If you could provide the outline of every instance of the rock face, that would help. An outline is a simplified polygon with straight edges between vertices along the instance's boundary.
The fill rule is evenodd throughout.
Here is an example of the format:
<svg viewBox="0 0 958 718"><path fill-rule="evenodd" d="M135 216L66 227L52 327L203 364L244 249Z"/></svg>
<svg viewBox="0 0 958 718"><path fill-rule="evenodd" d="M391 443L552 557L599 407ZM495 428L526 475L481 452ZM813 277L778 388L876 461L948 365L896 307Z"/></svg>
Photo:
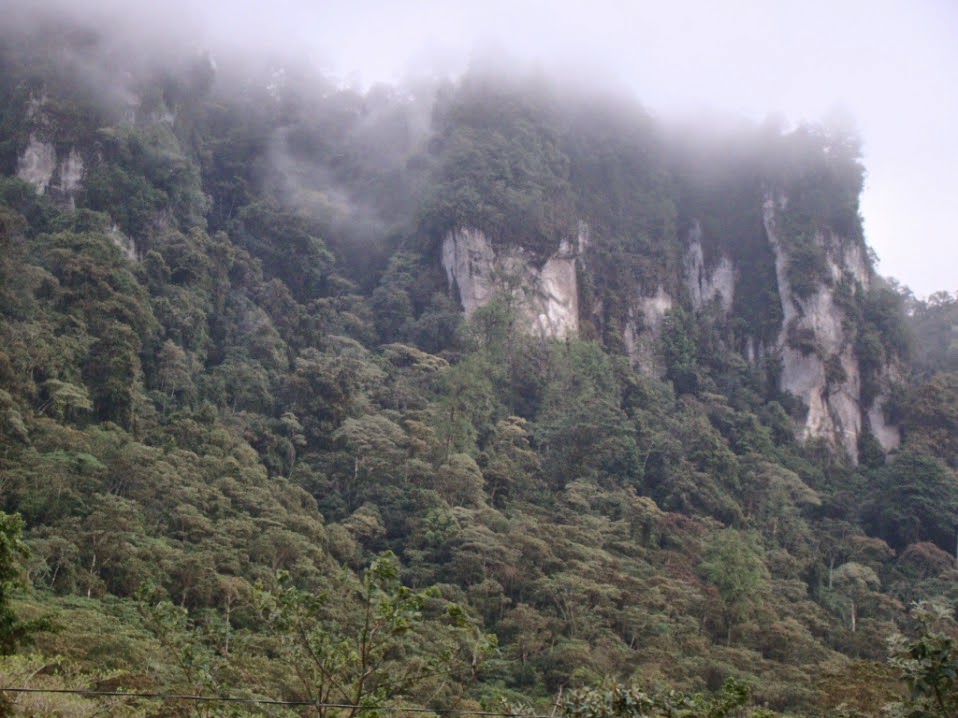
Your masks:
<svg viewBox="0 0 958 718"><path fill-rule="evenodd" d="M733 302L736 277L733 265L729 258L721 257L710 272L705 264L702 243L702 232L700 223L694 220L690 234L690 246L685 258L685 279L689 292L692 308L697 311L713 301L718 301L726 316L731 310Z"/></svg>
<svg viewBox="0 0 958 718"><path fill-rule="evenodd" d="M496 266L496 257L491 243L480 230L462 229L450 232L442 243L442 262L451 289L458 290L459 298L466 315L470 315L478 308L488 303L498 290L497 283L499 279Z"/></svg>
<svg viewBox="0 0 958 718"><path fill-rule="evenodd" d="M490 240L480 230L465 228L450 232L442 242L442 262L451 289L457 293L467 316L490 301L500 292L506 292L516 301L522 320L530 333L541 337L560 338L577 335L579 326L579 300L576 258L587 240L587 233L581 229L575 241L564 241L556 252L539 268L521 249L508 249L497 254Z"/></svg>
<svg viewBox="0 0 958 718"><path fill-rule="evenodd" d="M130 262L138 262L140 259L140 255L133 240L122 233L115 223L109 231L109 236L112 242L124 255Z"/></svg>
<svg viewBox="0 0 958 718"><path fill-rule="evenodd" d="M863 400L861 370L855 351L855 334L834 289L840 282L864 292L872 279L863 244L822 233L812 238L825 257L825 274L800 297L789 280L790 249L794 239L785 236L780 220L788 202L783 196L766 195L761 211L765 234L774 257L774 272L783 320L777 339L766 341L746 336L742 351L747 361L754 366L766 365L769 359L781 364L780 388L798 398L808 410L797 429L799 439L824 438L857 463L859 436L868 429L887 452L899 445L898 429L885 420L882 409L895 378L893 369L888 367L878 383L886 389L868 404ZM520 248L495 248L487 236L477 229L464 228L447 233L442 244L442 262L452 292L457 293L467 316L503 292L512 298L529 333L550 339L576 336L580 327L579 262L588 265L589 227L581 222L575 239L566 241L540 267ZM653 377L665 375L659 342L665 317L680 301L695 313L712 307L728 318L732 314L739 271L727 255L705 262L700 223L692 222L681 276L653 287L634 286L622 329L623 344L635 369ZM668 288L687 287L687 300L671 294Z"/></svg>
<svg viewBox="0 0 958 718"><path fill-rule="evenodd" d="M29 144L18 160L17 178L32 184L39 194L43 194L49 185L57 167L56 153L52 144L40 142L35 136L31 136Z"/></svg>
<svg viewBox="0 0 958 718"><path fill-rule="evenodd" d="M789 250L779 229L778 214L785 207L786 198L768 195L763 206L764 227L775 257L775 269L783 316L782 328L775 348L781 360L780 388L796 396L808 409L799 433L801 438L821 437L829 440L846 453L853 463L857 463L859 438L863 429L863 418L869 422L872 431L887 451L898 444L897 430L887 425L882 415L880 401L875 401L872 406L863 406L861 392L861 371L853 346L854 338L846 328L847 317L837 302L832 288L820 281L811 293L800 298L791 286L788 274ZM827 267L832 283L843 279L867 289L870 279L862 247L843 241L829 241L819 233L814 239L826 256Z"/></svg>
<svg viewBox="0 0 958 718"><path fill-rule="evenodd" d="M49 193L55 199L72 208L75 206L75 198L82 187L82 180L85 168L81 155L74 148L63 158L58 158L54 146L50 143L41 141L33 134L27 147L18 159L17 177L31 184L39 194Z"/></svg>
<svg viewBox="0 0 958 718"><path fill-rule="evenodd" d="M59 190L72 198L80 191L84 170L84 164L81 156L75 149L71 149L70 153L59 165Z"/></svg>
<svg viewBox="0 0 958 718"><path fill-rule="evenodd" d="M674 302L672 297L660 285L653 296L638 296L632 301L623 333L625 347L633 366L647 376L664 376L665 369L658 351L658 341L661 336L662 328L666 313L673 308Z"/></svg>
<svg viewBox="0 0 958 718"><path fill-rule="evenodd" d="M884 412L885 405L890 399L892 385L902 382L900 367L888 366L879 378L881 390L868 409L865 417L866 425L886 453L900 447L901 440L901 434L897 426L887 421Z"/></svg>

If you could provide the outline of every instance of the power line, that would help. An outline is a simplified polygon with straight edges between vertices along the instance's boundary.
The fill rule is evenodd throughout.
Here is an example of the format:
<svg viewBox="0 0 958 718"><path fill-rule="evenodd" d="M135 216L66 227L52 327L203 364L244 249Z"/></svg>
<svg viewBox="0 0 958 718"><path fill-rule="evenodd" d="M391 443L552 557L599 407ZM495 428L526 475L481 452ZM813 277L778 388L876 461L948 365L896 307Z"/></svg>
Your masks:
<svg viewBox="0 0 958 718"><path fill-rule="evenodd" d="M85 689L52 689L13 687L2 687L0 692L55 694L67 694L91 697L113 697L204 702L225 702L267 704L296 706L323 705L305 701L288 701L276 699L260 698L251 698L224 696L205 696L182 694L156 693L139 693L116 691L104 691ZM361 705L355 707L361 709ZM339 707L330 705L329 707Z"/></svg>
<svg viewBox="0 0 958 718"><path fill-rule="evenodd" d="M447 716L477 716L483 718L551 718L555 716L533 715L521 713L458 709L436 709L374 705L363 705L263 698L254 698L231 696L208 696L184 694L107 691L84 689L55 689L16 687L1 687L0 692L55 694L66 694L90 697L114 697L148 699L169 701L216 702L258 704L288 706L309 706L319 708L346 709L361 711L378 711L392 713L404 713L431 714Z"/></svg>

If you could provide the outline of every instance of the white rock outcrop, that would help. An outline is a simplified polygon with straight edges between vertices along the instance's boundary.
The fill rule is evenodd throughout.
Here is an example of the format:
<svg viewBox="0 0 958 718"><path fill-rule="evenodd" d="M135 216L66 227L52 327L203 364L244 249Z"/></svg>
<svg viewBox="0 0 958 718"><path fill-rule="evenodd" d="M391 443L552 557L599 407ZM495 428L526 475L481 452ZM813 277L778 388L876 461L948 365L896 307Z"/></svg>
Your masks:
<svg viewBox="0 0 958 718"><path fill-rule="evenodd" d="M792 290L788 276L789 253L779 233L776 214L782 202L768 195L763 206L763 220L767 236L775 256L775 266L783 316L782 328L777 343L782 365L780 386L801 400L808 408L804 424L800 430L800 438L825 437L841 447L854 463L858 457L858 439L862 430L861 375L852 340L844 326L845 316L830 287L821 282L809 296L800 299ZM834 282L846 277L867 287L868 275L864 258L859 250L827 246L825 238L820 235L814 239L826 252L829 272ZM795 346L797 336L802 339L802 346Z"/></svg>
<svg viewBox="0 0 958 718"><path fill-rule="evenodd" d="M124 234L114 222L108 234L112 242L124 255L130 262L137 262L141 259L135 243L132 239Z"/></svg>
<svg viewBox="0 0 958 718"><path fill-rule="evenodd" d="M458 292L460 302L467 316L490 301L500 292L507 292L516 301L521 320L529 332L540 337L560 338L578 334L579 302L576 260L579 250L587 241L587 232L581 228L576 241L564 241L558 250L539 268L522 249L507 249L498 253L484 233L478 229L464 228L449 232L443 241L441 252L442 262L451 290Z"/></svg>
<svg viewBox="0 0 958 718"><path fill-rule="evenodd" d="M808 409L797 430L800 439L825 438L857 463L861 431L870 431L886 451L896 448L900 441L898 429L886 420L883 409L889 395L886 388L869 404L863 404L861 372L847 316L833 289L842 280L865 291L871 278L864 245L819 233L814 239L825 254L827 274L807 296L799 297L789 282L789 243L779 226L779 214L785 207L785 198L766 196L763 206L763 224L775 261L775 273L784 321L776 341L767 343L753 337L744 343L743 354L752 366L762 366L771 357L781 361L780 388L796 396ZM442 241L441 258L451 291L456 292L467 316L503 293L510 297L526 330L533 335L552 338L572 337L579 333L580 302L578 280L579 263L588 261L589 227L581 222L575 238L566 241L541 265L520 248L497 248L482 231L466 227L449 232ZM652 287L634 287L622 330L624 346L635 369L649 376L663 376L665 369L659 345L666 316L678 303L663 283ZM693 311L716 305L727 316L732 314L738 271L728 256L706 265L700 225L693 223L680 281L684 281ZM878 382L884 388L894 384L893 368L888 368ZM601 305L591 307L592 316L601 318Z"/></svg>
<svg viewBox="0 0 958 718"><path fill-rule="evenodd" d="M666 313L674 307L674 300L660 285L653 296L638 296L629 307L628 315L623 332L623 340L632 365L642 373L648 376L663 376L666 371L658 351L658 345Z"/></svg>
<svg viewBox="0 0 958 718"><path fill-rule="evenodd" d="M81 188L81 184L84 172L84 164L81 156L75 149L71 149L70 153L63 161L59 163L59 190L72 198Z"/></svg>
<svg viewBox="0 0 958 718"><path fill-rule="evenodd" d="M702 243L702 231L699 222L694 220L690 233L690 245L684 261L685 277L693 309L697 311L712 302L717 300L726 316L730 313L733 303L736 277L734 267L730 259L722 256L710 272L705 264Z"/></svg>
<svg viewBox="0 0 958 718"><path fill-rule="evenodd" d="M57 201L61 201L73 209L75 197L82 188L82 181L85 168L82 157L76 149L72 149L65 158L59 159L52 143L42 142L35 136L31 135L28 145L18 160L17 177L33 186L38 194L50 193Z"/></svg>
<svg viewBox="0 0 958 718"><path fill-rule="evenodd" d="M888 421L885 415L885 408L891 397L891 387L903 380L902 372L899 366L892 364L885 367L878 380L881 390L870 406L866 416L868 428L886 453L899 448L901 441L901 434L898 426Z"/></svg>
<svg viewBox="0 0 958 718"><path fill-rule="evenodd" d="M467 317L480 307L488 303L496 293L498 277L495 253L491 243L480 230L467 229L452 230L445 238L442 245L442 262L451 289L458 291L460 302Z"/></svg>
<svg viewBox="0 0 958 718"><path fill-rule="evenodd" d="M33 186L38 194L43 194L50 184L57 166L57 161L55 149L51 143L40 142L35 136L31 136L29 143L23 154L18 158L17 177Z"/></svg>

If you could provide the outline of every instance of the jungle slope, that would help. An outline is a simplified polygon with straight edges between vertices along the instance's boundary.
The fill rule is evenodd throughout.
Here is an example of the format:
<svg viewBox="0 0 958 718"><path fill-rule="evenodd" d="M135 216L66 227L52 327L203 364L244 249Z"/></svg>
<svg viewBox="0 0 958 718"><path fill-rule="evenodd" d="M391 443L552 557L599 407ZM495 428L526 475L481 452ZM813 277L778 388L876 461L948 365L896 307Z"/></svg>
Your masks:
<svg viewBox="0 0 958 718"><path fill-rule="evenodd" d="M922 336L955 315L948 297L904 311L906 292L873 276L856 210L862 175L854 139L827 128L740 127L712 135L664 126L632 102L479 71L434 88L343 89L293 68L218 69L202 54L154 65L115 51L95 30L51 25L42 37L4 36L0 81L0 443L3 510L24 519L26 591L13 604L22 621L49 615L58 627L2 663L4 683L239 695L371 705L387 700L434 708L499 706L502 700L545 707L558 690L615 680L694 691L715 691L730 677L751 683L755 703L788 714L825 715L843 702L866 715L903 696L896 669L886 664L886 636L913 628L906 610L913 601L936 599L954 611L958 573L951 555L958 512L958 370L952 346L923 343L909 362L909 321ZM523 271L538 271L578 235L575 331L558 338L529 328ZM484 300L464 316L462 285L443 266L443 242L464 229L481 232L494 256L518 256L523 272L497 272ZM786 352L815 367L822 422L844 407L845 424L809 423L810 403L789 390ZM870 412L901 434L890 455L867 421ZM818 303L834 314L828 346L810 308ZM113 712L156 714L156 703L118 700ZM725 260L733 297L707 290ZM834 437L858 416L853 443ZM382 643L361 642L373 618ZM65 698L56 710L93 710Z"/></svg>

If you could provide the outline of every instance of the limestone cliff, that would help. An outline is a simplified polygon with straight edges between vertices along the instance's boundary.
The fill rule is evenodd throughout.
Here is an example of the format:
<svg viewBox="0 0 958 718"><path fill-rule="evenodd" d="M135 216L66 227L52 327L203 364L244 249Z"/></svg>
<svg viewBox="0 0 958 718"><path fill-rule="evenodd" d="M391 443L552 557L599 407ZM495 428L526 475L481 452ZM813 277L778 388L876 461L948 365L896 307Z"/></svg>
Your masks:
<svg viewBox="0 0 958 718"><path fill-rule="evenodd" d="M492 243L481 230L465 228L449 232L442 242L442 262L450 286L457 293L467 316L490 301L500 292L507 292L516 302L520 317L530 333L544 337L559 338L577 335L579 327L579 295L576 258L587 241L587 231L581 228L575 240L567 240L539 267L520 248L510 248L497 252Z"/></svg>
<svg viewBox="0 0 958 718"><path fill-rule="evenodd" d="M658 343L666 313L674 307L674 298L660 285L653 296L644 296L639 290L630 304L623 332L623 339L625 347L633 366L641 372L650 376L662 376L665 371L658 349Z"/></svg>
<svg viewBox="0 0 958 718"><path fill-rule="evenodd" d="M800 399L808 410L799 430L801 438L822 437L842 448L853 462L857 462L859 438L864 428L870 430L886 451L897 447L899 441L898 430L886 422L881 408L888 396L881 395L869 402L862 395L862 371L855 350L855 335L848 314L836 297L836 285L841 282L859 292L867 291L871 279L863 245L818 231L812 240L826 257L827 275L818 280L813 290L802 296L793 288L789 277L790 245L780 226L780 218L787 205L787 197L767 194L763 206L763 221L768 240L775 255L776 279L784 318L775 351L781 362L780 388ZM881 382L886 388L892 377L888 376Z"/></svg>
<svg viewBox="0 0 958 718"><path fill-rule="evenodd" d="M75 204L75 198L80 190L84 171L84 162L78 151L73 147L64 157L59 157L52 142L43 142L35 135L31 135L29 143L18 159L17 176L32 185L39 194L49 193L56 199L72 208Z"/></svg>
<svg viewBox="0 0 958 718"><path fill-rule="evenodd" d="M699 221L693 221L689 237L690 245L684 261L685 280L693 310L699 310L709 303L717 300L726 316L731 310L734 298L735 284L735 270L730 258L722 256L712 269L706 266L702 244L702 229Z"/></svg>
<svg viewBox="0 0 958 718"><path fill-rule="evenodd" d="M861 409L859 402L861 387L859 367L848 335L843 326L844 316L828 286L822 281L808 297L800 298L794 293L788 274L789 251L778 225L777 210L784 208L786 199L767 196L763 208L763 220L768 239L774 251L776 275L784 319L777 346L782 366L780 384L782 389L794 395L807 406L807 414L800 432L803 438L818 436L828 437L842 447L853 460L857 460L857 443L861 430ZM852 280L866 286L869 278L856 258L831 248L827 253L829 270L833 279L840 279L846 272ZM819 233L814 241L823 247L824 239Z"/></svg>
<svg viewBox="0 0 958 718"><path fill-rule="evenodd" d="M421 226L440 242L440 260L450 289L468 316L500 295L509 299L524 330L543 338L595 337L628 356L636 370L653 377L670 375L662 329L671 327L669 312L681 309L689 346L706 334L723 361L735 351L797 402L775 397L795 410L800 438L824 437L855 461L862 432L869 431L887 451L898 445L898 430L886 421L883 409L897 375L887 356L871 361L863 377L860 349L862 299L873 279L858 219L854 161L843 163L826 139L804 134L794 156L782 150L782 171L769 172L764 161L714 172L664 161L640 143L607 144L608 136L565 142L549 122L535 134L528 118L490 133L484 125L466 130L450 125L439 129L426 159L407 166L430 191ZM114 81L107 108L75 117L66 135L54 103L39 89L24 106L20 142L4 161L39 192L71 208L76 203L112 215L112 240L132 261L172 219L189 226L232 227L240 183L219 181L216 198L206 193L199 160L185 141L192 120L187 100L199 94L204 85L191 75L177 95L137 94L134 79ZM328 147L314 169L293 172L270 151L262 163L296 182L310 174L332 184L345 181L322 163L341 155ZM309 185L306 192L323 222L340 231L329 202ZM795 280L793 269L810 256L813 271ZM299 196L283 183L276 199L282 203ZM693 345L689 362L709 363ZM135 198L118 178L143 191ZM722 165L718 156L704 165ZM251 234L250 247L262 244ZM175 192L166 185L176 177Z"/></svg>
<svg viewBox="0 0 958 718"><path fill-rule="evenodd" d="M880 391L868 407L864 417L864 425L872 434L886 452L897 449L901 442L901 433L898 427L886 418L886 406L890 400L892 388L904 380L903 372L899 366L893 364L885 367L879 379Z"/></svg>
<svg viewBox="0 0 958 718"><path fill-rule="evenodd" d="M824 259L823 271L809 291L795 291L788 270L796 242L782 226L788 199L768 193L762 207L762 226L774 258L774 282L783 319L776 338L747 337L742 352L752 365L779 366L779 388L797 398L805 411L796 424L800 439L825 438L855 463L862 431L869 430L886 451L898 447L898 430L887 422L882 411L895 371L888 367L879 383L883 388L876 398L863 398L862 372L856 352L856 335L847 308L837 296L835 288L842 284L854 293L866 293L872 279L863 243L818 230L812 240ZM580 326L580 308L599 305L595 297L580 297L579 272L590 264L588 226L581 222L575 240L567 240L540 266L520 247L497 247L478 229L464 228L449 232L442 242L442 263L451 289L457 294L467 316L503 291L515 300L522 322L531 334L548 338L576 336ZM635 369L652 376L665 375L659 340L667 313L680 305L697 314L711 306L718 310L717 316L731 320L740 273L731 258L719 252L706 264L700 223L692 221L678 277L646 287L636 280L631 290L621 330L622 343Z"/></svg>

